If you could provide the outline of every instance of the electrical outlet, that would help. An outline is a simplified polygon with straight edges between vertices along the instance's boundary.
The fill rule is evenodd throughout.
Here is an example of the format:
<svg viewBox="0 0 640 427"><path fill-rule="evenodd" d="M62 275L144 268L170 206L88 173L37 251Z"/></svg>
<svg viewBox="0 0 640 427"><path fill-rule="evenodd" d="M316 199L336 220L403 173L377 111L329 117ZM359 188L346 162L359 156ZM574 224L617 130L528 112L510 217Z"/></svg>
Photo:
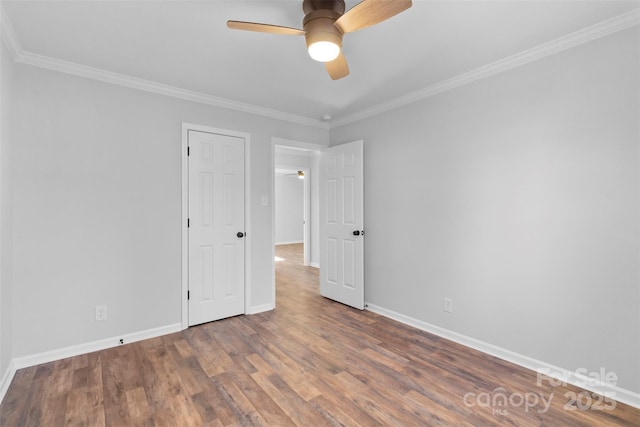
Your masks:
<svg viewBox="0 0 640 427"><path fill-rule="evenodd" d="M453 311L453 303L451 298L444 298L444 311L450 313L454 312Z"/></svg>
<svg viewBox="0 0 640 427"><path fill-rule="evenodd" d="M98 321L103 321L107 320L107 308L106 304L101 306L96 306L95 313L95 320Z"/></svg>

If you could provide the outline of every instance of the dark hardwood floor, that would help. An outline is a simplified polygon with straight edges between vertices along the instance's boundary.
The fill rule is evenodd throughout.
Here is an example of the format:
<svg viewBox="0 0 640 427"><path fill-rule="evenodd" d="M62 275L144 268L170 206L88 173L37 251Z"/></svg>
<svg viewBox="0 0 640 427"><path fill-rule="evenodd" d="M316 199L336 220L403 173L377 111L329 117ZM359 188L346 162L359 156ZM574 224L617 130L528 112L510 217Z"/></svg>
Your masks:
<svg viewBox="0 0 640 427"><path fill-rule="evenodd" d="M571 386L536 385L536 373L366 311L358 311L318 296L318 270L301 266L301 245L278 246L277 254L286 260L277 263L277 310L252 316L241 316L198 326L174 334L19 370L0 408L0 426L204 426L289 425L312 426L336 425L355 426L481 426L496 425L519 426L640 426L640 410L619 403L612 409L591 395L591 409L566 408L566 393L587 393ZM547 411L542 399L551 402Z"/></svg>

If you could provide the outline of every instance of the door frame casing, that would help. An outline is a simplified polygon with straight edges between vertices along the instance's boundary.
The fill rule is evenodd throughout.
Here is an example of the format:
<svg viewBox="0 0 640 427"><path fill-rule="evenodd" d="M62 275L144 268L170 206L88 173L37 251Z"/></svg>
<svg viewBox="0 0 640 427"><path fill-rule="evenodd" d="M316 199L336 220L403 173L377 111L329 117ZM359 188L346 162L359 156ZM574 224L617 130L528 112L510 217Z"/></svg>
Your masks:
<svg viewBox="0 0 640 427"><path fill-rule="evenodd" d="M310 266L311 246L311 180L317 178L312 176L311 168L301 168L305 176L303 184L303 219L304 223L303 226L303 266Z"/></svg>
<svg viewBox="0 0 640 427"><path fill-rule="evenodd" d="M244 311L246 313L251 301L250 253L252 234L250 228L251 222L250 217L250 171L249 167L250 151L250 134L247 133L182 122L181 166L182 171L181 218L181 291L181 325L183 330L189 327L188 307L189 273L189 262L188 231L187 222L189 215L189 176L187 151L189 131L196 131L236 137L244 139L244 219L245 240L244 285L245 290Z"/></svg>

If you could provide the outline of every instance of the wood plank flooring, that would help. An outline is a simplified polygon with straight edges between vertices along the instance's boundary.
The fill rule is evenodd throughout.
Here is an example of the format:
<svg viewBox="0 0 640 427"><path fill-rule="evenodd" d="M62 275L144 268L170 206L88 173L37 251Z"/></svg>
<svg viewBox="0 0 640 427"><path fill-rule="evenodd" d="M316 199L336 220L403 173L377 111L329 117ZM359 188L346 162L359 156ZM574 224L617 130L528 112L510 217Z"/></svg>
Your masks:
<svg viewBox="0 0 640 427"><path fill-rule="evenodd" d="M553 387L547 383L538 386L533 372L366 311L362 312L322 298L318 293L318 270L301 266L301 245L278 246L277 254L286 260L277 263L277 307L274 311L257 315L236 317L191 328L182 332L24 369L18 371L0 409L0 426L243 426L257 425L280 426L490 426L636 426L640 425L640 410L619 403L609 411L592 396L592 409L566 409L567 393L582 393L573 386ZM524 401L534 404L535 398L552 401L547 411L542 401L527 408ZM583 393L582 405L588 401Z"/></svg>

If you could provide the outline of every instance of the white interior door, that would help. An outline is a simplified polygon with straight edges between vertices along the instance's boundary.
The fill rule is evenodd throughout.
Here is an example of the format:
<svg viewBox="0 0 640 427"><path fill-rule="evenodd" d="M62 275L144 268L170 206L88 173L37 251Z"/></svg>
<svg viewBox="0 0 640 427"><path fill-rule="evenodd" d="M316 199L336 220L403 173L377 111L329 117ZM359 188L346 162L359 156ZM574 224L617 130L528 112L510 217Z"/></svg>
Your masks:
<svg viewBox="0 0 640 427"><path fill-rule="evenodd" d="M321 170L321 193L320 232L321 236L320 259L320 294L326 297L359 309L364 309L364 246L363 201L363 144L361 140L327 149L322 155Z"/></svg>
<svg viewBox="0 0 640 427"><path fill-rule="evenodd" d="M245 301L244 264L245 260L244 213L244 139L232 136L189 130L188 135L189 212L188 247L189 325L194 325L245 313Z"/></svg>

